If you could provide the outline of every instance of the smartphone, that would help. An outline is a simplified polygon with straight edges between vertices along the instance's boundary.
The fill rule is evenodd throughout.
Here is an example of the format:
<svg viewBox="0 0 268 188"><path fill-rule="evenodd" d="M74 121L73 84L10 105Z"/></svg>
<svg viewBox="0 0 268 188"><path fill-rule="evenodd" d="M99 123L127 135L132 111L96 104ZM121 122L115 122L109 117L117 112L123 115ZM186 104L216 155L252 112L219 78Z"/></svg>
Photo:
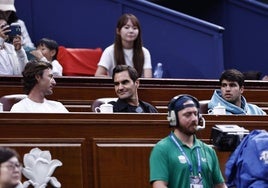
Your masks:
<svg viewBox="0 0 268 188"><path fill-rule="evenodd" d="M12 24L12 26L11 24L9 28L11 31L7 33L9 36L10 37L14 37L18 35L21 35L21 29L20 25L16 24Z"/></svg>

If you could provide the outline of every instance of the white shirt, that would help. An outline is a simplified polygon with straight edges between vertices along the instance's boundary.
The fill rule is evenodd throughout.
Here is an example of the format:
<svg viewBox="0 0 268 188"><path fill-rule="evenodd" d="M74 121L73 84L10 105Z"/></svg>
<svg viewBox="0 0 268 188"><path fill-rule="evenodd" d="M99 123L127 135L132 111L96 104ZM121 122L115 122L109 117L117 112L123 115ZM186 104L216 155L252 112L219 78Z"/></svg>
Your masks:
<svg viewBox="0 0 268 188"><path fill-rule="evenodd" d="M52 71L54 76L62 76L63 68L60 63L56 60L53 60L51 63L53 67Z"/></svg>
<svg viewBox="0 0 268 188"><path fill-rule="evenodd" d="M103 51L103 52L99 62L98 65L98 66L102 66L106 68L108 73L108 76L112 76L112 71L116 64L114 56L114 44L113 44L109 46ZM144 64L143 69L152 69L151 58L149 51L144 47L142 47L142 48L144 55ZM133 67L133 60L132 62L133 56L133 49L123 49L125 58L126 65Z"/></svg>
<svg viewBox="0 0 268 188"><path fill-rule="evenodd" d="M27 97L28 98L23 99L17 103L13 105L10 111L11 112L21 112L44 113L68 113L69 111L65 108L63 104L59 102L45 99L43 103L38 103L33 101Z"/></svg>
<svg viewBox="0 0 268 188"><path fill-rule="evenodd" d="M4 39L0 37L0 43L3 48L0 49L0 75L21 75L21 73L23 70L25 66L28 61L27 56L24 49L22 47L21 50L15 51L15 49L13 45L6 42L4 42Z"/></svg>
<svg viewBox="0 0 268 188"><path fill-rule="evenodd" d="M47 57L43 57L39 60L47 62L52 64L53 69L52 70L53 75L56 76L62 76L63 71L63 67L61 65L57 60L52 60L54 61L50 62L45 58Z"/></svg>

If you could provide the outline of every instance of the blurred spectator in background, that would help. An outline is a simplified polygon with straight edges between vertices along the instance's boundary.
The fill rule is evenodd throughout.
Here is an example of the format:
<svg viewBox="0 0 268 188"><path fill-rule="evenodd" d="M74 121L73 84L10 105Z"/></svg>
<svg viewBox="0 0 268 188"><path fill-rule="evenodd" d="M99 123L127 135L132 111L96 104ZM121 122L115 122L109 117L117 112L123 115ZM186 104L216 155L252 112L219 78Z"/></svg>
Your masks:
<svg viewBox="0 0 268 188"><path fill-rule="evenodd" d="M27 49L31 49L34 48L34 44L33 44L29 35L27 29L23 20L19 19L16 14L16 10L14 4L14 0L0 0L0 15L3 15L5 19L9 25L12 23L16 23L20 25L21 29L22 36L23 42L23 46L27 52L28 51L30 51Z"/></svg>
<svg viewBox="0 0 268 188"><path fill-rule="evenodd" d="M1 15L0 17L0 75L20 75L25 66L28 61L25 51L22 46L22 40L20 35L18 34L12 36L9 34L11 30L5 19L1 18ZM11 44L5 41L11 40Z"/></svg>
<svg viewBox="0 0 268 188"><path fill-rule="evenodd" d="M116 65L128 65L133 67L138 71L139 77L152 78L152 68L150 52L142 45L141 29L139 21L135 15L129 14L123 14L119 19L117 24L116 31L115 43L111 45L105 49L98 64L98 67L96 71L95 76L107 76L111 77L113 69Z"/></svg>
<svg viewBox="0 0 268 188"><path fill-rule="evenodd" d="M264 81L268 81L268 75L266 75L261 79Z"/></svg>
<svg viewBox="0 0 268 188"><path fill-rule="evenodd" d="M23 187L21 183L21 174L22 166L19 160L20 158L17 152L13 149L5 147L0 147L0 187L3 188L21 188Z"/></svg>
<svg viewBox="0 0 268 188"><path fill-rule="evenodd" d="M51 63L53 67L52 72L54 76L62 76L63 70L63 68L56 58L57 58L58 50L58 43L55 41L51 39L46 38L42 38L38 43L37 45L37 49L30 52L37 60L46 62Z"/></svg>
<svg viewBox="0 0 268 188"><path fill-rule="evenodd" d="M248 72L243 72L243 74L245 78L245 80L259 80L268 81L268 75L264 75L259 71L246 71Z"/></svg>
<svg viewBox="0 0 268 188"><path fill-rule="evenodd" d="M245 80L261 80L261 77L262 73L258 71L246 71L248 72L243 72L243 73Z"/></svg>

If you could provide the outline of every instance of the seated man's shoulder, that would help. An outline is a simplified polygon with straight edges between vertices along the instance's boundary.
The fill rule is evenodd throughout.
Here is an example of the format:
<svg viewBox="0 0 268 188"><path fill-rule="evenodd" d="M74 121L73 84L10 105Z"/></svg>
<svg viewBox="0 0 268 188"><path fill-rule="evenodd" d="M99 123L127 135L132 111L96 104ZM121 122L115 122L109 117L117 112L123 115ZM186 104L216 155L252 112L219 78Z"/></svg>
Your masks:
<svg viewBox="0 0 268 188"><path fill-rule="evenodd" d="M123 100L118 99L117 101L111 101L107 103L114 105L113 106L113 111L116 112L128 112L127 108L128 106L128 104Z"/></svg>
<svg viewBox="0 0 268 188"><path fill-rule="evenodd" d="M147 113L158 113L157 109L152 105L149 103L144 101L140 101L140 103L143 107Z"/></svg>
<svg viewBox="0 0 268 188"><path fill-rule="evenodd" d="M64 106L61 102L52 100L46 100L45 102L52 105L59 106Z"/></svg>
<svg viewBox="0 0 268 188"><path fill-rule="evenodd" d="M46 103L51 107L52 107L56 108L58 112L69 112L67 109L61 102L52 100L46 100L45 103Z"/></svg>
<svg viewBox="0 0 268 188"><path fill-rule="evenodd" d="M116 101L111 101L107 103L110 104L114 105L118 102Z"/></svg>
<svg viewBox="0 0 268 188"><path fill-rule="evenodd" d="M266 115L266 113L263 109L256 105L255 104L247 103L248 110L248 114L257 115Z"/></svg>
<svg viewBox="0 0 268 188"><path fill-rule="evenodd" d="M28 103L29 99L27 97L23 99L12 105L11 110L10 108L10 112L19 112L23 111L21 112L25 111L25 109L24 111L25 107L27 107L29 102Z"/></svg>

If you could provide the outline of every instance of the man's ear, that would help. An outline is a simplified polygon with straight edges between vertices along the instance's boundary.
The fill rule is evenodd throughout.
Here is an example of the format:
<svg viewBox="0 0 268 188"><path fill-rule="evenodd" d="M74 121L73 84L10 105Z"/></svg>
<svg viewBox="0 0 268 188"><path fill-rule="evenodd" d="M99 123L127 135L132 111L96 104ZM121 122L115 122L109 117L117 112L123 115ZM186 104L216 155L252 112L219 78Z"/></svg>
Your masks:
<svg viewBox="0 0 268 188"><path fill-rule="evenodd" d="M240 90L242 94L244 91L244 86L241 86Z"/></svg>
<svg viewBox="0 0 268 188"><path fill-rule="evenodd" d="M140 84L140 80L138 78L135 82L135 84L137 87L138 88Z"/></svg>
<svg viewBox="0 0 268 188"><path fill-rule="evenodd" d="M35 75L35 79L36 79L38 83L41 78L41 76L39 75Z"/></svg>

